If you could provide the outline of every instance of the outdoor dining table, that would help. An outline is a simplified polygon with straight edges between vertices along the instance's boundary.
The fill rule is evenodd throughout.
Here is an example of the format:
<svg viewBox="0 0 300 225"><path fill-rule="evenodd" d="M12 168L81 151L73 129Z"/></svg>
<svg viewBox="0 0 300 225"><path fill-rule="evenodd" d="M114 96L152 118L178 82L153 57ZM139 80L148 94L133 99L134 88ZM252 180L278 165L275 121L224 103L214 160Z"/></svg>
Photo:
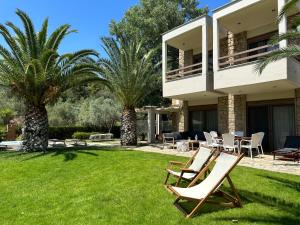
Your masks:
<svg viewBox="0 0 300 225"><path fill-rule="evenodd" d="M246 140L250 141L251 139L251 137L244 136L246 137L235 136L235 141L238 141L238 148L240 153L241 147L240 149L241 143L241 141ZM222 136L220 136L216 139L219 141L223 141L223 140Z"/></svg>

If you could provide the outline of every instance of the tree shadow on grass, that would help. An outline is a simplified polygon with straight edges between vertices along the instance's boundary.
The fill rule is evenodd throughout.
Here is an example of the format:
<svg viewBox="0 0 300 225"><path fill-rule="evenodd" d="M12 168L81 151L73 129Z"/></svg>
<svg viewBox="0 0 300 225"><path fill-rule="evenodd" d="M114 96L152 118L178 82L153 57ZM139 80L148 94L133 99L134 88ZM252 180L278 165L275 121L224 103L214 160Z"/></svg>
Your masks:
<svg viewBox="0 0 300 225"><path fill-rule="evenodd" d="M124 152L128 152L133 150L118 148L116 148L98 147L92 146L76 146L78 147L58 148L51 148L46 151L47 152L41 152L33 153L20 153L20 155L31 155L21 161L25 161L34 159L50 155L54 157L55 156L64 156L64 162L71 161L77 158L79 154L83 154L93 156L98 156L98 154L90 151L96 151L115 152L119 151Z"/></svg>
<svg viewBox="0 0 300 225"><path fill-rule="evenodd" d="M54 149L54 148L46 152L34 153L32 156L32 154L28 157L22 160L22 161L26 161L35 159L47 156L49 156L49 155L53 157L59 156L63 156L65 162L71 161L77 158L79 154L83 154L96 157L99 155L97 154L89 151L89 147L84 147L84 149L80 148L76 147L78 148L73 147L75 148L70 148L58 149L60 148ZM91 148L91 150L96 150L95 148Z"/></svg>
<svg viewBox="0 0 300 225"><path fill-rule="evenodd" d="M289 188L293 190L295 190L299 192L300 192L300 182L295 181L288 179L278 177L269 175L257 175L259 176L273 181L284 186L285 188Z"/></svg>
<svg viewBox="0 0 300 225"><path fill-rule="evenodd" d="M298 198L295 198L295 201L288 200L279 197L274 193L270 195L255 191L251 192L250 190L239 190L239 193L242 198L244 202L250 203L254 203L262 205L268 208L272 208L274 213L275 215L266 214L265 216L262 216L261 213L255 216L255 209L252 210L254 215L240 216L238 218L240 222L260 224L277 224L283 225L300 224L299 211L300 213L300 205L297 201ZM287 188L292 189L299 192L300 188L300 183L296 181L291 180L269 175L257 175L266 179L270 179L283 187L278 189L278 191L283 191ZM221 218L217 218L217 220L222 221L227 221L232 218L226 216ZM275 214L277 210L278 214Z"/></svg>
<svg viewBox="0 0 300 225"><path fill-rule="evenodd" d="M296 203L289 202L285 200L277 198L276 196L270 196L260 193L256 192L252 192L245 190L240 190L240 194L243 198L245 200L249 203L255 203L263 205L269 208L272 208L279 212L276 216L268 214L264 216L261 215L261 213L256 216L255 215L249 216L251 215L243 216L238 216L238 221L241 222L252 224L252 223L257 224L274 224L283 225L300 224L299 211L300 213L300 205ZM221 218L216 218L216 220L221 221L225 221L232 220L232 218L228 216L225 216ZM255 209L252 209L254 214L255 214ZM282 215L283 212L286 215Z"/></svg>

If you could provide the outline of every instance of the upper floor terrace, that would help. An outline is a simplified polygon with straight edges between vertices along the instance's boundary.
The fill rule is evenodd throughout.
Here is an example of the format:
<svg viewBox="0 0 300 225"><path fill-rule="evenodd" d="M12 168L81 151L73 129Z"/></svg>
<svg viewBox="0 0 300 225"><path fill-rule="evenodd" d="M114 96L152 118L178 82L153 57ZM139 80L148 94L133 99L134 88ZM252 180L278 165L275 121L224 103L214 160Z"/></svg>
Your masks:
<svg viewBox="0 0 300 225"><path fill-rule="evenodd" d="M283 0L237 0L217 9L213 13L213 46L214 62L213 60L214 72L214 89L226 93L248 93L262 91L267 91L280 88L284 90L288 89L292 89L300 85L300 80L297 74L300 72L300 65L298 61L293 59L283 59L270 64L260 76L255 70L256 61L262 57L267 55L276 48L283 48L288 45L287 41L281 41L279 45L275 47L271 47L268 43L272 37L281 33L285 33L291 25L290 20L293 16L298 15L299 10L296 8L287 15L284 16L283 20L277 23L277 17L286 1Z"/></svg>
<svg viewBox="0 0 300 225"><path fill-rule="evenodd" d="M213 90L213 79L212 75L213 69L213 58L212 54L213 44L212 42L213 38L212 18L208 16L202 16L191 21L164 34L163 37L163 47L162 45L163 53L163 96L166 97L185 100L189 96L196 93L201 94L201 93Z"/></svg>

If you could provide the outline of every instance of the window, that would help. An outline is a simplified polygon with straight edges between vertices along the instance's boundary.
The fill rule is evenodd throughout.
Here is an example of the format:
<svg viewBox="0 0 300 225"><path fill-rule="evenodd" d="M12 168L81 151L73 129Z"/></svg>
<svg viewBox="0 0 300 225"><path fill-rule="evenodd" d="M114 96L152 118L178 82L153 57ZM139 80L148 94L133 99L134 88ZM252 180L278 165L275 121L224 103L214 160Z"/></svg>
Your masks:
<svg viewBox="0 0 300 225"><path fill-rule="evenodd" d="M217 131L218 127L217 114L217 110L199 110L197 111L190 111L189 114L189 124L190 130L196 132L209 131Z"/></svg>

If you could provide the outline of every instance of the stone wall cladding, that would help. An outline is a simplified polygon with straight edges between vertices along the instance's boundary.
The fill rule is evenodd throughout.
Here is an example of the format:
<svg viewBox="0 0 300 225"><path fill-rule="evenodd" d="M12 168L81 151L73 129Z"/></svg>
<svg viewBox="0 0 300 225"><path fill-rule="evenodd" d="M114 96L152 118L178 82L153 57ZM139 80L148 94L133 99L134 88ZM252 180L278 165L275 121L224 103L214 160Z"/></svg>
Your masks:
<svg viewBox="0 0 300 225"><path fill-rule="evenodd" d="M218 100L218 130L221 134L226 133L228 133L228 96L223 96L225 97L219 97Z"/></svg>
<svg viewBox="0 0 300 225"><path fill-rule="evenodd" d="M218 130L221 134L231 132L238 131L242 131L246 132L246 95L235 95L229 94L228 96L220 97L218 99Z"/></svg>
<svg viewBox="0 0 300 225"><path fill-rule="evenodd" d="M227 56L228 54L228 38L224 38L220 40L220 57Z"/></svg>
<svg viewBox="0 0 300 225"><path fill-rule="evenodd" d="M220 39L220 57L221 57L234 54L239 52L247 50L248 46L247 41L247 32L245 31L237 34L231 33L233 32L228 32L226 38ZM236 59L247 56L247 55L242 54L244 55L240 55L233 57L229 57L228 60L231 66L233 63L234 59Z"/></svg>
<svg viewBox="0 0 300 225"><path fill-rule="evenodd" d="M235 95L229 94L228 97L228 130L229 132L240 131L246 132L246 95Z"/></svg>
<svg viewBox="0 0 300 225"><path fill-rule="evenodd" d="M189 131L188 130L188 113L189 115L188 106L188 102L186 101L182 101L182 103L180 107L179 118L179 132Z"/></svg>

